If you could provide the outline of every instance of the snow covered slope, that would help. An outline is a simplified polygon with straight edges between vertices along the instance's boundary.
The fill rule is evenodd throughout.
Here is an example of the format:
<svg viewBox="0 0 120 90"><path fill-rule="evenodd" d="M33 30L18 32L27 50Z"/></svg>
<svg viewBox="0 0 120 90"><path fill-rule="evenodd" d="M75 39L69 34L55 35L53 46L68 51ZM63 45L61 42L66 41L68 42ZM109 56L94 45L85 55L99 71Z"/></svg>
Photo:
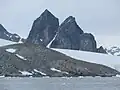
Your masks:
<svg viewBox="0 0 120 90"><path fill-rule="evenodd" d="M8 41L9 40L0 39L0 46L8 45L12 44L16 44L16 42Z"/></svg>
<svg viewBox="0 0 120 90"><path fill-rule="evenodd" d="M114 46L112 47L106 48L107 53L112 55L119 56L120 56L120 47Z"/></svg>
<svg viewBox="0 0 120 90"><path fill-rule="evenodd" d="M66 54L66 55L76 59L85 61L93 63L102 64L108 66L117 70L120 71L120 57L116 56L109 55L105 54L97 53L82 51L74 50L60 49L56 49L52 48L52 49L62 53Z"/></svg>

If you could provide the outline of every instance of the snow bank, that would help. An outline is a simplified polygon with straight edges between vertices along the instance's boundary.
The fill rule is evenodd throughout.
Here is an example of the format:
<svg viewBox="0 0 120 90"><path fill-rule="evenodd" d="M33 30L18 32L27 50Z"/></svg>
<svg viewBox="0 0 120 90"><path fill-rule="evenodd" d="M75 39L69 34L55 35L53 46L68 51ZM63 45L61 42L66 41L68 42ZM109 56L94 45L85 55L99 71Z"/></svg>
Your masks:
<svg viewBox="0 0 120 90"><path fill-rule="evenodd" d="M0 39L0 46L3 46L12 44L16 44L16 42L8 41L9 40Z"/></svg>
<svg viewBox="0 0 120 90"><path fill-rule="evenodd" d="M4 76L0 76L0 78L4 78L6 76L2 75Z"/></svg>
<svg viewBox="0 0 120 90"><path fill-rule="evenodd" d="M52 48L52 49L67 55L68 56L69 56L76 59L85 61L93 63L102 64L108 66L117 70L120 71L120 57L116 56L109 55L105 54L97 53L90 52L75 50L61 49L56 49Z"/></svg>
<svg viewBox="0 0 120 90"><path fill-rule="evenodd" d="M20 42L15 42L7 40L1 39L0 40L0 46L4 46L14 44L23 43L21 38L19 41Z"/></svg>
<svg viewBox="0 0 120 90"><path fill-rule="evenodd" d="M18 43L23 43L22 40L22 39L21 37Z"/></svg>

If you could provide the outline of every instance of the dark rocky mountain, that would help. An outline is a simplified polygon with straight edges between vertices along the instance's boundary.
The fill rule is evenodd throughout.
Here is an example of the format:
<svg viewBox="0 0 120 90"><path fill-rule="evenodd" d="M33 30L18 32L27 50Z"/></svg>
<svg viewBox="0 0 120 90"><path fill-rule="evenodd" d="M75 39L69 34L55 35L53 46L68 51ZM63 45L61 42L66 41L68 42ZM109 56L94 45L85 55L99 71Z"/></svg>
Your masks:
<svg viewBox="0 0 120 90"><path fill-rule="evenodd" d="M71 16L69 17L59 26L57 34L55 39L52 43L50 47L52 48L56 48L69 49L74 49L79 50L80 46L79 44L81 43L79 43L80 39L80 35L84 33L83 32L82 30L77 24L74 17Z"/></svg>
<svg viewBox="0 0 120 90"><path fill-rule="evenodd" d="M58 18L55 17L52 13L47 10L45 10L41 15L41 16L37 18L34 22L31 30L29 35L27 39L27 42L35 44L40 44L46 46L50 45L49 46L49 47L54 48L68 49L79 50L87 51L96 52L102 53L104 51L98 50L102 48L97 49L96 45L97 47L96 41L93 35L89 33L84 33L83 31L77 24L74 17L70 16L59 26L59 23Z"/></svg>
<svg viewBox="0 0 120 90"><path fill-rule="evenodd" d="M51 48L55 48L68 49L79 50L88 51L102 53L106 51L102 48L98 48L97 50L97 45L96 41L94 37L91 33L84 33L83 31L77 24L74 17L70 16L59 26L58 31L55 38L52 42L50 46ZM102 49L104 50L101 50Z"/></svg>
<svg viewBox="0 0 120 90"><path fill-rule="evenodd" d="M57 31L58 26L59 28L59 23L58 18L57 18L50 12L46 9L41 15L41 16L37 18L34 22L31 30L29 35L27 39L27 42L37 44L44 44L42 45L47 46L49 43L53 38Z"/></svg>
<svg viewBox="0 0 120 90"><path fill-rule="evenodd" d="M29 44L25 43L26 44L18 44L1 47L0 48L0 75L11 76L22 76L20 77L29 76L39 77L43 76L58 77L66 76L71 77L71 76L75 77L80 76L114 76L117 74L119 74L119 72L113 69L103 65L96 64L85 62L81 60L77 60L69 57L65 55L47 48L40 45Z"/></svg>
<svg viewBox="0 0 120 90"><path fill-rule="evenodd" d="M20 36L16 34L12 34L7 31L3 26L3 25L0 24L0 38L2 39L9 40L15 42L19 42L21 38ZM23 40L23 39L22 38L22 40Z"/></svg>

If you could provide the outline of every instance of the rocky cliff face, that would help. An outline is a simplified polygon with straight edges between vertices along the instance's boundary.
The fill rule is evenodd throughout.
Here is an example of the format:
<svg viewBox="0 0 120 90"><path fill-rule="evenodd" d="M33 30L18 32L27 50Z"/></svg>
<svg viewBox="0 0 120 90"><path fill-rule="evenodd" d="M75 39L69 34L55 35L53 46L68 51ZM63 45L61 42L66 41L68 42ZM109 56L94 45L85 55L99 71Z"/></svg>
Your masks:
<svg viewBox="0 0 120 90"><path fill-rule="evenodd" d="M80 34L83 34L83 31L82 30L77 24L74 17L71 16L69 17L59 26L58 31L58 32L54 41L52 42L51 47L51 48L55 48L70 49L74 49L78 50L79 48Z"/></svg>
<svg viewBox="0 0 120 90"><path fill-rule="evenodd" d="M21 77L28 76L40 77L42 76L59 77L67 76L69 77L74 76L72 77L83 76L114 76L117 74L119 74L119 72L113 69L103 65L95 64L86 62L79 60L74 59L67 56L56 51L51 50L39 45L29 44L25 43L27 44L21 44L11 45L3 47L0 47L0 75L11 76L23 76Z"/></svg>
<svg viewBox="0 0 120 90"><path fill-rule="evenodd" d="M47 10L45 10L41 15L41 16L34 21L32 28L29 35L27 39L27 42L37 44L41 44L45 46L48 46L48 44L50 48L55 48L68 49L79 50L95 52L100 52L101 54L101 50L98 50L96 46L97 46L95 39L93 35L89 33L84 33L82 29L80 28L76 22L75 18L71 16L69 16L59 27L59 23L57 18Z"/></svg>
<svg viewBox="0 0 120 90"><path fill-rule="evenodd" d="M3 26L3 25L0 24L0 38L2 39L9 40L15 42L19 42L20 38L20 36L16 34L12 34L7 31Z"/></svg>
<svg viewBox="0 0 120 90"><path fill-rule="evenodd" d="M57 19L52 13L47 10L45 10L41 15L41 16L37 18L34 22L31 30L29 35L27 39L27 43L28 42L36 44L42 44L46 46L49 44L49 43L53 38L57 31L57 29L59 25L58 17Z"/></svg>

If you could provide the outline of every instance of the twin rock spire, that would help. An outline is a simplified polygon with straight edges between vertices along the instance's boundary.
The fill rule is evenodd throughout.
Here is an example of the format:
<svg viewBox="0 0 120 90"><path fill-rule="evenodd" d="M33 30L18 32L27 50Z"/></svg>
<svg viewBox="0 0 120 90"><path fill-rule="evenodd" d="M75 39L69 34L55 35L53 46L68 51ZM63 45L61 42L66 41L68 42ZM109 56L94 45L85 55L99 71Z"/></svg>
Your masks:
<svg viewBox="0 0 120 90"><path fill-rule="evenodd" d="M55 17L51 12L46 9L34 22L28 37L27 40L27 42L37 44L41 44L45 46L46 46L50 43L51 43L50 47L53 48L69 49L80 50L95 52L98 52L98 49L96 47L96 42L93 35L88 33L84 33L83 31L77 24L74 17L73 16L69 16L61 25L59 25L59 21L58 18ZM100 49L99 51L101 51Z"/></svg>

